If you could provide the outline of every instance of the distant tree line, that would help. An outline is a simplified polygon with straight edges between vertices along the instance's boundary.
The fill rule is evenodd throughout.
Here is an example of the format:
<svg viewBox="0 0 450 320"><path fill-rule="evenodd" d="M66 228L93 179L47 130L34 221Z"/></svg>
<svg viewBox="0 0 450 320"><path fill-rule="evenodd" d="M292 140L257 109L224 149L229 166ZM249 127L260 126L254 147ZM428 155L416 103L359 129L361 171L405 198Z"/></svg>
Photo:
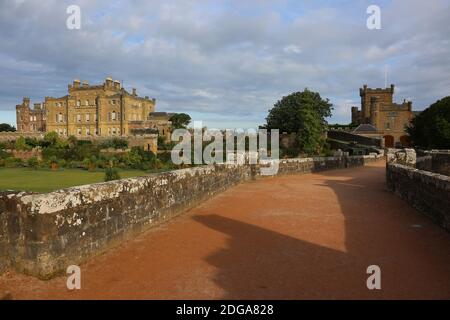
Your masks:
<svg viewBox="0 0 450 320"><path fill-rule="evenodd" d="M0 123L0 132L15 132L16 130L16 128L7 123Z"/></svg>

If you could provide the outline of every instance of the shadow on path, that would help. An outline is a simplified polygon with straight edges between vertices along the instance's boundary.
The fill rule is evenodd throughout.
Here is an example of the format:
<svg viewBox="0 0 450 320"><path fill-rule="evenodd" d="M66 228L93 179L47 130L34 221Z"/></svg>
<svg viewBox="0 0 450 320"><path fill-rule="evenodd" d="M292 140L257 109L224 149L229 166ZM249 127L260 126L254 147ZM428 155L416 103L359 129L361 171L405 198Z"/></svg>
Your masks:
<svg viewBox="0 0 450 320"><path fill-rule="evenodd" d="M227 247L209 255L206 260L218 270L213 280L227 293L223 298L234 299L353 299L394 298L414 299L419 298L450 298L450 236L386 190L384 182L384 166L378 165L369 167L329 172L306 177L292 176L293 183L301 183L300 179L308 179L319 202L322 188L323 196L329 196L330 188L337 197L340 212L325 210L319 206L310 208L311 213L319 218L323 215L323 228L335 229L330 220L343 220L345 236L345 250L336 250L307 241L301 238L278 232L219 214L194 215L194 220L214 230L227 235ZM380 265L382 273L382 290L368 290L366 286L367 267L373 264ZM259 181L271 187L264 191L268 198L272 192L288 192L285 182L281 184ZM298 207L291 207L292 218L298 221L298 228L310 228L307 220L303 226L301 215L295 216L302 206L302 199L298 199ZM285 176L272 179L283 179L287 181ZM292 224L293 219L285 221ZM304 197L313 196L304 193Z"/></svg>

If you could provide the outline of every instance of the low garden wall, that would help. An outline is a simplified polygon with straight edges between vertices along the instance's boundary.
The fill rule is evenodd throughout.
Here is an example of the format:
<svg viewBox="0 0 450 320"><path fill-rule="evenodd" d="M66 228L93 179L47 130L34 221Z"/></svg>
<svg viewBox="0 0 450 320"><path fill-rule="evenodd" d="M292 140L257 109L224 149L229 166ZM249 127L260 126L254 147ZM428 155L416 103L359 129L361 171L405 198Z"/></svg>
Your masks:
<svg viewBox="0 0 450 320"><path fill-rule="evenodd" d="M121 241L182 212L217 193L233 185L261 176L262 165L210 165L166 172L150 176L132 178L65 189L45 194L0 192L0 273L9 267L44 279L66 270L67 266L79 263ZM372 155L368 156L313 158L278 160L279 174L288 174L303 173L359 166L378 160L382 156Z"/></svg>
<svg viewBox="0 0 450 320"><path fill-rule="evenodd" d="M388 163L386 171L387 181L388 188L405 200L411 205L429 217L438 224L448 231L450 231L450 177L445 175L417 169L413 167L394 163Z"/></svg>

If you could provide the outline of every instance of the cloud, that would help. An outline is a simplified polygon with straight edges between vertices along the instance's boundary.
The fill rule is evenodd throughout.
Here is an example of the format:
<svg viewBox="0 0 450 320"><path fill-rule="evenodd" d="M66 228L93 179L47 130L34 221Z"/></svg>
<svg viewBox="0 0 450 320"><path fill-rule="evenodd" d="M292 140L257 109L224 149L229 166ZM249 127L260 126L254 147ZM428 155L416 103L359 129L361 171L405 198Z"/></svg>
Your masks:
<svg viewBox="0 0 450 320"><path fill-rule="evenodd" d="M290 54L300 54L302 51L300 47L292 44L285 46L283 49L284 52Z"/></svg>
<svg viewBox="0 0 450 320"><path fill-rule="evenodd" d="M368 1L334 4L327 1L252 1L243 3L239 1L200 1L186 0L170 1L156 0L152 1L136 0L131 3L105 1L76 1L82 11L82 30L69 30L65 27L66 9L73 1L19 1L5 0L0 2L0 110L14 110L14 106L26 95L39 102L46 96L61 96L66 94L67 86L74 78L86 79L91 83L100 83L108 75L124 81L125 88L136 87L140 94L156 97L158 110L189 112L216 124L221 122L227 126L236 118L236 123L261 124L272 105L283 96L306 87L320 92L322 96L330 98L336 108L331 122L349 122L351 102L358 105L360 87L366 83L370 86L381 87L384 83L384 65L389 67L389 82L396 83L397 91L396 100L411 97L415 108L421 109L443 96L448 95L450 86L449 1L439 0L428 3L416 0L382 1L382 30L367 30L366 23Z"/></svg>

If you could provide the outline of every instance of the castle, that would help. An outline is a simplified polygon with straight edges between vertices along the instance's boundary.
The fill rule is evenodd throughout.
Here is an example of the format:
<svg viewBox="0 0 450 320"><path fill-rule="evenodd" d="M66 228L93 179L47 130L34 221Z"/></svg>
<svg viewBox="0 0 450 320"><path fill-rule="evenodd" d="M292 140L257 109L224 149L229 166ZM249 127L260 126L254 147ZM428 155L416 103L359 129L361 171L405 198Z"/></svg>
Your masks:
<svg viewBox="0 0 450 320"><path fill-rule="evenodd" d="M359 125L353 132L364 136L375 137L384 137L385 147L393 147L397 145L409 146L410 142L409 137L406 132L406 128L409 124L413 117L412 102L404 100L402 104L393 103L394 86L393 84L388 88L383 89L379 88L374 89L368 88L366 84L360 89L361 105L361 110L356 107L351 108L352 123Z"/></svg>
<svg viewBox="0 0 450 320"><path fill-rule="evenodd" d="M35 103L32 109L30 105L30 98L24 97L22 104L16 106L17 131L21 133L56 132L62 137L75 136L82 139L92 139L106 137L121 137L130 138L153 134L169 139L171 123L169 119L174 114L163 112L155 112L155 99L151 99L147 96L139 97L135 89L130 93L124 89L119 81L108 77L101 85L90 85L85 81L81 82L77 79L68 85L68 94L60 98L46 97L44 103Z"/></svg>

